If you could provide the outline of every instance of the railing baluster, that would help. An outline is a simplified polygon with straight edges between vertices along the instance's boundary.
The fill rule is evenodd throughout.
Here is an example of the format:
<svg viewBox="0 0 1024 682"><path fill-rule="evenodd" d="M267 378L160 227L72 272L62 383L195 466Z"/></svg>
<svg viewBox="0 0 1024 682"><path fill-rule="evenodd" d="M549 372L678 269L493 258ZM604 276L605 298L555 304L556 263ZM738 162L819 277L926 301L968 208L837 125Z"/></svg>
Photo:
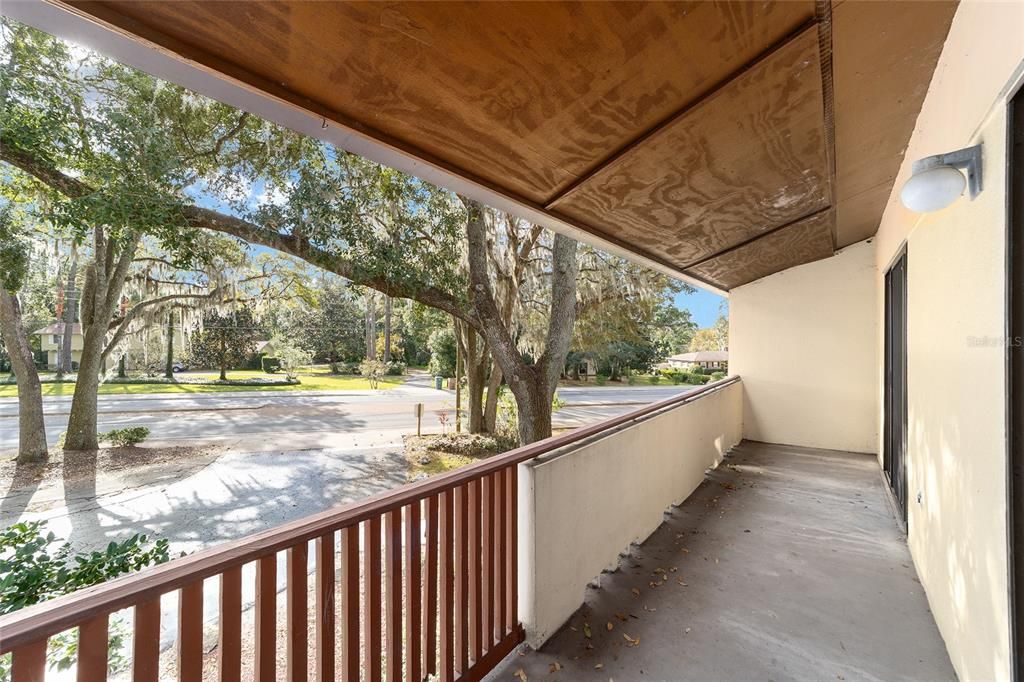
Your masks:
<svg viewBox="0 0 1024 682"><path fill-rule="evenodd" d="M495 603L496 617L494 622L495 636L495 641L499 642L504 638L505 632L507 588L507 512L507 493L505 482L507 469L495 473L496 506L497 524L495 535L497 552L496 561Z"/></svg>
<svg viewBox="0 0 1024 682"><path fill-rule="evenodd" d="M511 632L515 631L519 626L518 609L518 527L517 523L518 505L518 465L512 464L506 471L506 505L508 510L507 555L508 568L507 575L508 585L507 596L508 604L506 610L506 631Z"/></svg>
<svg viewBox="0 0 1024 682"><path fill-rule="evenodd" d="M132 668L132 682L157 682L159 678L159 663L160 623L161 617L159 596L139 604L134 608Z"/></svg>
<svg viewBox="0 0 1024 682"><path fill-rule="evenodd" d="M241 682L241 656L242 582L241 567L234 567L221 574L219 608L219 642L218 646L220 682Z"/></svg>
<svg viewBox="0 0 1024 682"><path fill-rule="evenodd" d="M202 678L203 658L202 633L203 607L203 581L200 580L180 588L179 595L178 671L180 680L198 680Z"/></svg>
<svg viewBox="0 0 1024 682"><path fill-rule="evenodd" d="M481 478L482 488L482 563L481 571L482 581L481 638L484 653L491 650L493 644L494 600L494 501L495 493L493 485L493 480L489 475Z"/></svg>
<svg viewBox="0 0 1024 682"><path fill-rule="evenodd" d="M343 681L348 682L358 682L360 678L360 620L359 525L355 524L342 529L342 540L341 579L343 592L342 607L342 651Z"/></svg>
<svg viewBox="0 0 1024 682"><path fill-rule="evenodd" d="M439 575L438 570L439 548L439 496L433 495L426 499L427 506L426 567L425 585L426 595L425 599L426 607L423 614L425 635L424 652L425 659L424 670L427 674L434 675L438 673L438 643L437 639Z"/></svg>
<svg viewBox="0 0 1024 682"><path fill-rule="evenodd" d="M455 554L453 563L455 571L455 603L454 607L455 621L455 639L454 648L456 669L464 675L468 669L468 652L469 648L468 635L469 614L468 597L469 586L468 541L469 530L468 515L468 491L466 487L460 486L452 491L454 495L454 527Z"/></svg>
<svg viewBox="0 0 1024 682"><path fill-rule="evenodd" d="M43 682L45 677L47 640L45 638L24 645L13 650L12 655L11 682Z"/></svg>
<svg viewBox="0 0 1024 682"><path fill-rule="evenodd" d="M421 662L422 651L421 640L422 635L421 618L422 575L421 570L422 555L421 550L421 502L418 500L405 507L405 631L407 646L405 670L407 682L421 682L423 677Z"/></svg>
<svg viewBox="0 0 1024 682"><path fill-rule="evenodd" d="M479 479L475 479L468 484L469 498L469 519L470 523L469 544L470 587L469 594L469 633L471 656L474 663L480 660L482 654L481 617L481 518L482 511L481 502L481 483Z"/></svg>
<svg viewBox="0 0 1024 682"><path fill-rule="evenodd" d="M308 543L304 541L287 550L286 557L287 583L286 606L286 679L290 682L306 682L308 675L308 587L307 571L308 567Z"/></svg>
<svg viewBox="0 0 1024 682"><path fill-rule="evenodd" d="M378 515L363 523L364 534L363 555L363 576L365 588L365 610L363 615L364 648L366 653L365 669L367 682L381 682L381 584L381 523Z"/></svg>
<svg viewBox="0 0 1024 682"><path fill-rule="evenodd" d="M388 511L385 517L385 564L386 586L385 594L386 628L386 679L390 682L400 682L402 675L403 649L402 590L402 516L401 509Z"/></svg>
<svg viewBox="0 0 1024 682"><path fill-rule="evenodd" d="M77 678L78 682L94 682L107 679L108 655L108 638L109 616L106 614L89 619L79 626L78 645Z"/></svg>
<svg viewBox="0 0 1024 682"><path fill-rule="evenodd" d="M439 673L442 682L451 682L454 678L454 659L453 642L454 636L453 617L454 597L453 590L454 586L453 553L454 490L450 489L439 494L440 508L440 556L439 560L440 586L440 623L439 627L440 647Z"/></svg>
<svg viewBox="0 0 1024 682"><path fill-rule="evenodd" d="M333 681L335 676L335 534L331 532L318 537L316 541L316 576L315 580L316 596L316 618L315 622L316 650L316 673L318 682Z"/></svg>
<svg viewBox="0 0 1024 682"><path fill-rule="evenodd" d="M258 559L256 567L255 620L255 678L260 682L276 682L276 555L272 554Z"/></svg>

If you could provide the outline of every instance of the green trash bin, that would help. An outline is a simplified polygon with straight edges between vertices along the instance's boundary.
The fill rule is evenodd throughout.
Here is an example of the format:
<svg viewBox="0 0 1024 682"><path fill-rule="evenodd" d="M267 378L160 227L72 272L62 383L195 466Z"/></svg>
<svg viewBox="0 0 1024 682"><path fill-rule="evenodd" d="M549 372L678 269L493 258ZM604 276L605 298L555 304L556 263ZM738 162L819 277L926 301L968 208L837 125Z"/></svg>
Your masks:
<svg viewBox="0 0 1024 682"><path fill-rule="evenodd" d="M444 378L441 376L434 376L435 385L435 389L442 391Z"/></svg>

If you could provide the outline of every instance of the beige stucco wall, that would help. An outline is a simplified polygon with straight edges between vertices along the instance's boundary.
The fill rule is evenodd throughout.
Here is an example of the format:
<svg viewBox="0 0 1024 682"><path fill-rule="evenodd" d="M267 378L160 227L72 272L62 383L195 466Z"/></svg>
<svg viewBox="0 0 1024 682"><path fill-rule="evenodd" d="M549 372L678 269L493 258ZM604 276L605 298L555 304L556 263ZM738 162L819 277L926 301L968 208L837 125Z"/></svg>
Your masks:
<svg viewBox="0 0 1024 682"><path fill-rule="evenodd" d="M730 372L742 376L745 388L743 437L768 442L865 452L877 452L877 329L875 251L873 243L863 242L850 246L832 258L793 268L733 290L730 294Z"/></svg>
<svg viewBox="0 0 1024 682"><path fill-rule="evenodd" d="M1010 675L1007 541L1004 358L1006 189L1006 101L1024 60L1024 3L962 2L958 9L895 186L902 187L914 159L975 144L984 144L984 191L974 202L965 197L944 211L918 215L904 209L892 195L876 239L879 279L904 241L908 252L908 542L937 623L961 680L1008 680ZM876 297L877 316L882 319L884 298ZM883 347L880 328L875 348ZM881 394L881 367L877 387Z"/></svg>
<svg viewBox="0 0 1024 682"><path fill-rule="evenodd" d="M701 482L707 469L716 465L741 438L742 383L736 383L683 405L671 408L580 445L569 447L519 466L519 611L531 646L537 647L550 637L581 605L586 586L605 570L616 566L620 554L636 542L644 541L662 522L665 509L686 499Z"/></svg>

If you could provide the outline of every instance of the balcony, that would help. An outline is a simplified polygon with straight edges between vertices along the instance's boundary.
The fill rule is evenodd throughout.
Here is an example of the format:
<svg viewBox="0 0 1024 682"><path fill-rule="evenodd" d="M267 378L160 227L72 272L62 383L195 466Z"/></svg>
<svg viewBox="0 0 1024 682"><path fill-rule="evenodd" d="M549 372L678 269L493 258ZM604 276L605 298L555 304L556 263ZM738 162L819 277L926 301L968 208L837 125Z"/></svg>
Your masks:
<svg viewBox="0 0 1024 682"><path fill-rule="evenodd" d="M954 676L894 517L886 503L876 458L864 455L739 442L743 383L735 376L620 417L502 455L474 466L400 488L0 618L0 652L14 651L14 682L42 679L47 638L78 627L78 680L107 680L107 647L112 613L133 625L129 655L133 680L181 679L348 680L480 679L492 670L496 680L522 671L533 680L560 669L567 680L598 671L615 679L694 677L748 678L761 670L799 679L833 667L837 676L946 679ZM523 639L539 649L512 654ZM160 621L170 621L170 649Z"/></svg>
<svg viewBox="0 0 1024 682"><path fill-rule="evenodd" d="M819 679L952 680L956 678L883 485L875 456L743 441L684 503L667 511L664 523L646 540L622 557L615 570L601 574L587 590L583 606L540 649L506 659L488 679L509 681L521 669L529 680L550 679L679 680Z"/></svg>

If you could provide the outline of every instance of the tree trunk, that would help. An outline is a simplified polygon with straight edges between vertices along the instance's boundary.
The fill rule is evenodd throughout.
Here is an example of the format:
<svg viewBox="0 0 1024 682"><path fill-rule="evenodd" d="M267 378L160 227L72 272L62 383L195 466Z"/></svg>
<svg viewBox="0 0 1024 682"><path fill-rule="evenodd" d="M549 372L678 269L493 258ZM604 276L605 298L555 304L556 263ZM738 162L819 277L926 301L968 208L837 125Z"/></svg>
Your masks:
<svg viewBox="0 0 1024 682"><path fill-rule="evenodd" d="M385 296L384 323L384 338L383 361L388 364L391 360L392 309L392 298L389 296Z"/></svg>
<svg viewBox="0 0 1024 682"><path fill-rule="evenodd" d="M102 353L106 329L97 324L90 324L85 330L83 345L65 440L64 450L98 450L97 409L98 400L97 395L102 362Z"/></svg>
<svg viewBox="0 0 1024 682"><path fill-rule="evenodd" d="M521 376L519 381L511 384L513 393L517 404L519 440L522 446L550 437L552 426L552 391L547 381L545 373L536 371L538 367L532 367L527 374Z"/></svg>
<svg viewBox="0 0 1024 682"><path fill-rule="evenodd" d="M492 362L490 374L488 380L486 400L484 408L484 427L487 432L492 434L496 433L497 408L498 404L498 396L502 382L503 376L502 370L496 362Z"/></svg>
<svg viewBox="0 0 1024 682"><path fill-rule="evenodd" d="M85 282L82 287L79 315L84 339L65 440L65 450L98 450L97 425L97 394L101 372L106 365L107 354L113 349L106 342L107 333L138 245L139 235L128 235L119 240L108 238L103 226L93 228L94 258L85 271Z"/></svg>
<svg viewBox="0 0 1024 682"><path fill-rule="evenodd" d="M126 354L122 353L119 358L118 367L118 378L126 378Z"/></svg>
<svg viewBox="0 0 1024 682"><path fill-rule="evenodd" d="M376 359L376 308L373 292L367 291L365 298L365 329L366 359L371 360Z"/></svg>
<svg viewBox="0 0 1024 682"><path fill-rule="evenodd" d="M18 464L47 460L48 456L40 381L29 342L22 323L20 303L15 295L0 289L0 332L4 337L9 354L13 373L17 381L19 413L19 451L17 459Z"/></svg>
<svg viewBox="0 0 1024 682"><path fill-rule="evenodd" d="M219 339L220 341L220 359L219 357L220 372L219 379L222 381L226 381L227 358L225 330L221 330Z"/></svg>
<svg viewBox="0 0 1024 682"><path fill-rule="evenodd" d="M58 379L62 378L63 374L72 372L72 352L73 330L76 314L76 308L75 303L77 299L75 287L75 281L77 274L77 248L72 253L70 266L65 288L61 347L58 360Z"/></svg>
<svg viewBox="0 0 1024 682"><path fill-rule="evenodd" d="M483 402L483 395L486 382L484 362L466 363L465 367L467 379L467 395L469 411L469 433L482 433L486 431L484 419Z"/></svg>
<svg viewBox="0 0 1024 682"><path fill-rule="evenodd" d="M467 211L467 251L470 275L470 292L472 303L495 361L501 366L517 403L520 441L524 445L549 437L551 433L552 397L568 353L575 319L578 264L576 258L577 242L561 234L555 235L552 251L551 301L544 351L532 367L524 361L507 326L503 323L491 289L488 261L487 237L482 205L475 201L462 199Z"/></svg>
<svg viewBox="0 0 1024 682"><path fill-rule="evenodd" d="M167 332L167 348L165 370L165 378L173 378L174 350L174 317L173 310L168 313Z"/></svg>

